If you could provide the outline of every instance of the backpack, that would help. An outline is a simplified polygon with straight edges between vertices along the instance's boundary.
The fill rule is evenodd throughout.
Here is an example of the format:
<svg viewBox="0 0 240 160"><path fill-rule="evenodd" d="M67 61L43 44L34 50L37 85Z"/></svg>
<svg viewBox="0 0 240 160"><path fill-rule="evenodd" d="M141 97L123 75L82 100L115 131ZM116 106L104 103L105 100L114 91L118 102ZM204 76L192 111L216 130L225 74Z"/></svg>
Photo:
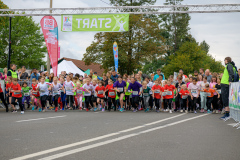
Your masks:
<svg viewBox="0 0 240 160"><path fill-rule="evenodd" d="M233 82L239 82L239 77L237 69L237 67L232 65L233 66L233 70L234 74Z"/></svg>

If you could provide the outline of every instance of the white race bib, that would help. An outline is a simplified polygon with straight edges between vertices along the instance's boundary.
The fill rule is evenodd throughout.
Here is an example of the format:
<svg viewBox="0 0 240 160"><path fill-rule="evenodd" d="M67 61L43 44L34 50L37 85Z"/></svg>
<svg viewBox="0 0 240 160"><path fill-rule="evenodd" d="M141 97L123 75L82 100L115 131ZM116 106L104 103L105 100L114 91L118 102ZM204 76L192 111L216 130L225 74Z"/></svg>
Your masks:
<svg viewBox="0 0 240 160"><path fill-rule="evenodd" d="M103 90L101 90L97 92L99 93L97 94L103 94Z"/></svg>
<svg viewBox="0 0 240 160"><path fill-rule="evenodd" d="M70 87L66 87L66 91L70 92L71 90L71 88Z"/></svg>
<svg viewBox="0 0 240 160"><path fill-rule="evenodd" d="M147 97L148 95L149 97L149 93L143 93L143 96Z"/></svg>
<svg viewBox="0 0 240 160"><path fill-rule="evenodd" d="M115 96L115 92L109 92L109 96Z"/></svg>
<svg viewBox="0 0 240 160"><path fill-rule="evenodd" d="M155 90L154 93L160 93L160 90Z"/></svg>
<svg viewBox="0 0 240 160"><path fill-rule="evenodd" d="M172 91L167 91L167 95L172 95Z"/></svg>
<svg viewBox="0 0 240 160"><path fill-rule="evenodd" d="M81 90L77 90L78 95L79 94L82 94L84 92Z"/></svg>
<svg viewBox="0 0 240 160"><path fill-rule="evenodd" d="M24 93L24 96L30 96L30 93Z"/></svg>
<svg viewBox="0 0 240 160"><path fill-rule="evenodd" d="M207 96L211 96L211 93L207 92L205 92L206 97Z"/></svg>
<svg viewBox="0 0 240 160"><path fill-rule="evenodd" d="M188 95L184 95L183 94L182 99L187 99Z"/></svg>
<svg viewBox="0 0 240 160"><path fill-rule="evenodd" d="M138 91L133 91L133 95L137 96L138 95Z"/></svg>
<svg viewBox="0 0 240 160"><path fill-rule="evenodd" d="M55 95L59 94L59 91L53 91L53 95Z"/></svg>
<svg viewBox="0 0 240 160"><path fill-rule="evenodd" d="M41 93L44 93L46 91L44 90L40 90Z"/></svg>
<svg viewBox="0 0 240 160"><path fill-rule="evenodd" d="M121 92L123 92L123 88L116 88Z"/></svg>
<svg viewBox="0 0 240 160"><path fill-rule="evenodd" d="M216 91L219 92L217 93L221 94L221 89L220 89Z"/></svg>
<svg viewBox="0 0 240 160"><path fill-rule="evenodd" d="M191 93L196 94L197 92L197 90L196 89L193 89L192 88Z"/></svg>
<svg viewBox="0 0 240 160"><path fill-rule="evenodd" d="M162 92L162 96L166 96L167 94L167 92Z"/></svg>

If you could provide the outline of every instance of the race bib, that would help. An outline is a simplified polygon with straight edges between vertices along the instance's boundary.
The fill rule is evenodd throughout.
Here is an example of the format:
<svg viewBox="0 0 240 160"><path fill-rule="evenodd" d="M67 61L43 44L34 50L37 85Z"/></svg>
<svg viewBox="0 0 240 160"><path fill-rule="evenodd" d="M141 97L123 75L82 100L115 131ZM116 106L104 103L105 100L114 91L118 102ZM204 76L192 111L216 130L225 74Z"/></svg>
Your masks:
<svg viewBox="0 0 240 160"><path fill-rule="evenodd" d="M172 91L167 91L167 95L172 95Z"/></svg>
<svg viewBox="0 0 240 160"><path fill-rule="evenodd" d="M103 94L103 90L101 90L97 92L99 93L97 94Z"/></svg>
<svg viewBox="0 0 240 160"><path fill-rule="evenodd" d="M66 87L66 91L70 92L71 90L71 88L70 87Z"/></svg>
<svg viewBox="0 0 240 160"><path fill-rule="evenodd" d="M44 90L40 90L41 93L44 93L46 91Z"/></svg>
<svg viewBox="0 0 240 160"><path fill-rule="evenodd" d="M77 90L78 95L79 94L83 94L83 91L81 90Z"/></svg>
<svg viewBox="0 0 240 160"><path fill-rule="evenodd" d="M219 92L217 93L221 94L221 89L220 89L216 91Z"/></svg>
<svg viewBox="0 0 240 160"><path fill-rule="evenodd" d="M138 95L138 91L133 91L133 95L137 96Z"/></svg>
<svg viewBox="0 0 240 160"><path fill-rule="evenodd" d="M155 90L154 93L160 93L160 90Z"/></svg>
<svg viewBox="0 0 240 160"><path fill-rule="evenodd" d="M184 95L183 94L182 99L187 99L188 95Z"/></svg>
<svg viewBox="0 0 240 160"><path fill-rule="evenodd" d="M30 93L24 93L24 96L30 96Z"/></svg>
<svg viewBox="0 0 240 160"><path fill-rule="evenodd" d="M53 91L53 93L54 95L59 94L59 91Z"/></svg>
<svg viewBox="0 0 240 160"><path fill-rule="evenodd" d="M116 88L121 92L123 92L123 88Z"/></svg>
<svg viewBox="0 0 240 160"><path fill-rule="evenodd" d="M109 92L109 96L115 96L115 92Z"/></svg>
<svg viewBox="0 0 240 160"><path fill-rule="evenodd" d="M197 90L193 89L192 88L191 93L192 93L196 94L197 92Z"/></svg>
<svg viewBox="0 0 240 160"><path fill-rule="evenodd" d="M205 92L206 97L207 96L211 96L211 93L207 92Z"/></svg>
<svg viewBox="0 0 240 160"><path fill-rule="evenodd" d="M148 95L149 97L149 93L143 93L143 96L147 97Z"/></svg>
<svg viewBox="0 0 240 160"><path fill-rule="evenodd" d="M162 96L166 96L167 94L167 92L162 92Z"/></svg>
<svg viewBox="0 0 240 160"><path fill-rule="evenodd" d="M15 95L20 94L20 92L14 92Z"/></svg>
<svg viewBox="0 0 240 160"><path fill-rule="evenodd" d="M178 92L180 92L181 88L178 88Z"/></svg>
<svg viewBox="0 0 240 160"><path fill-rule="evenodd" d="M91 94L91 90L90 92L85 91L85 94Z"/></svg>

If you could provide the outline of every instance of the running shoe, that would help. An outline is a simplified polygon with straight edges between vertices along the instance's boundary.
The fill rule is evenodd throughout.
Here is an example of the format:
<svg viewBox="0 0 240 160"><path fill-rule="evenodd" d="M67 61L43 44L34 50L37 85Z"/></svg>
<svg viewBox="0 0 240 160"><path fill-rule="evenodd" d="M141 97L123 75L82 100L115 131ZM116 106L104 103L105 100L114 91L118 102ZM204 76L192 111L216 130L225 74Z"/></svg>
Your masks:
<svg viewBox="0 0 240 160"><path fill-rule="evenodd" d="M46 112L45 108L42 112Z"/></svg>
<svg viewBox="0 0 240 160"><path fill-rule="evenodd" d="M119 108L121 109L118 111L123 112L123 108Z"/></svg>
<svg viewBox="0 0 240 160"><path fill-rule="evenodd" d="M195 109L194 113L197 114L196 110Z"/></svg>
<svg viewBox="0 0 240 160"><path fill-rule="evenodd" d="M219 118L223 120L229 118L229 116L227 116L226 112L223 117Z"/></svg>
<svg viewBox="0 0 240 160"><path fill-rule="evenodd" d="M213 114L216 113L216 110L213 110L212 114L213 112Z"/></svg>
<svg viewBox="0 0 240 160"><path fill-rule="evenodd" d="M180 110L181 113L183 113L183 110Z"/></svg>
<svg viewBox="0 0 240 160"><path fill-rule="evenodd" d="M147 108L147 113L149 110L149 108Z"/></svg>
<svg viewBox="0 0 240 160"><path fill-rule="evenodd" d="M106 111L104 110L106 109L102 108L102 112Z"/></svg>
<svg viewBox="0 0 240 160"><path fill-rule="evenodd" d="M89 110L90 109L86 109L87 113Z"/></svg>
<svg viewBox="0 0 240 160"><path fill-rule="evenodd" d="M157 110L155 111L158 113L161 111Z"/></svg>
<svg viewBox="0 0 240 160"><path fill-rule="evenodd" d="M21 111L21 114L24 114L24 111Z"/></svg>
<svg viewBox="0 0 240 160"><path fill-rule="evenodd" d="M82 110L82 107L80 107L79 110Z"/></svg>
<svg viewBox="0 0 240 160"><path fill-rule="evenodd" d="M140 108L139 111L143 110L143 108Z"/></svg>
<svg viewBox="0 0 240 160"><path fill-rule="evenodd" d="M59 111L58 110L58 107L55 107L55 112Z"/></svg>
<svg viewBox="0 0 240 160"><path fill-rule="evenodd" d="M18 110L13 110L12 113L16 113L17 111Z"/></svg>
<svg viewBox="0 0 240 160"><path fill-rule="evenodd" d="M39 106L39 112L43 111L42 110Z"/></svg>
<svg viewBox="0 0 240 160"><path fill-rule="evenodd" d="M207 110L207 113L210 114L212 112L209 110Z"/></svg>
<svg viewBox="0 0 240 160"><path fill-rule="evenodd" d="M188 110L185 110L185 113L188 113Z"/></svg>
<svg viewBox="0 0 240 160"><path fill-rule="evenodd" d="M35 106L32 106L32 111L34 111Z"/></svg>
<svg viewBox="0 0 240 160"><path fill-rule="evenodd" d="M172 110L169 110L169 113L172 113Z"/></svg>
<svg viewBox="0 0 240 160"><path fill-rule="evenodd" d="M147 112L147 108L146 107L145 112Z"/></svg>
<svg viewBox="0 0 240 160"><path fill-rule="evenodd" d="M134 109L133 112L137 112L137 109Z"/></svg>
<svg viewBox="0 0 240 160"><path fill-rule="evenodd" d="M202 108L200 112L203 113L204 113L204 109Z"/></svg>
<svg viewBox="0 0 240 160"><path fill-rule="evenodd" d="M97 107L95 107L94 110L94 112L97 111Z"/></svg>
<svg viewBox="0 0 240 160"><path fill-rule="evenodd" d="M220 113L219 110L216 110L216 114L219 114Z"/></svg>

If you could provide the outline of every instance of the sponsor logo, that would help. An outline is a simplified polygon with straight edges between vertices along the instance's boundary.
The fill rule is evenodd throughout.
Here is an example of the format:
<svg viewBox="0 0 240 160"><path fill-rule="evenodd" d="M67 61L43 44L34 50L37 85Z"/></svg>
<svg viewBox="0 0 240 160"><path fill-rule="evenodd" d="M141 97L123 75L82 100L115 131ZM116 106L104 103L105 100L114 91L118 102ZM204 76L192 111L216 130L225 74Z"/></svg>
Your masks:
<svg viewBox="0 0 240 160"><path fill-rule="evenodd" d="M52 19L44 19L44 29L51 30L55 29L54 28L54 20Z"/></svg>

